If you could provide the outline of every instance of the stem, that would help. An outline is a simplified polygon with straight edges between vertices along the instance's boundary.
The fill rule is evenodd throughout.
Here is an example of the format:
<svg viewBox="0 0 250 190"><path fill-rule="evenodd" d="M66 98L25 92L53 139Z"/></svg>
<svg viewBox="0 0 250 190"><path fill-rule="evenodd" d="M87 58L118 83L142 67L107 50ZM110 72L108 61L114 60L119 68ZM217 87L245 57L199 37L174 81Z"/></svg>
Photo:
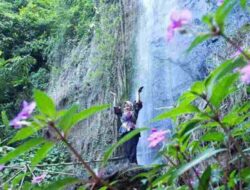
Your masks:
<svg viewBox="0 0 250 190"><path fill-rule="evenodd" d="M192 167L192 169L194 172L196 176L199 180L200 182L201 179L198 173L194 167ZM188 162L190 161L185 155L184 153L181 153L185 160Z"/></svg>
<svg viewBox="0 0 250 190"><path fill-rule="evenodd" d="M246 164L247 164L249 168L250 166L250 161L247 157L242 150L240 146L233 136L230 133L229 129L223 124L218 116L217 112L214 109L210 102L205 98L201 96L199 97L201 97L206 101L211 110L214 114L216 118L212 117L211 119L219 123L219 124L224 131L228 136L230 141L232 141L234 144L238 152L239 152L246 162Z"/></svg>
<svg viewBox="0 0 250 190"><path fill-rule="evenodd" d="M70 162L68 163L62 163L52 164L48 164L36 165L36 167L40 167L53 166L60 166L67 165L65 166L70 165L79 165L83 163L79 162ZM125 158L123 155L122 157L118 157L110 158L109 161L113 161L125 159ZM102 160L104 159L98 159L100 160L95 160L85 161L85 163L100 162L104 161Z"/></svg>
<svg viewBox="0 0 250 190"><path fill-rule="evenodd" d="M222 178L222 183L226 186L227 185L228 177L228 176L225 170L223 170L223 174L224 178ZM222 165L219 159L215 157L215 159L220 167L223 168L223 163ZM218 181L216 185L219 186L219 185Z"/></svg>
<svg viewBox="0 0 250 190"><path fill-rule="evenodd" d="M60 138L66 145L70 150L82 164L84 167L91 175L97 183L99 182L103 185L108 187L109 189L114 190L116 190L107 183L97 176L93 170L91 168L83 159L81 156L76 150L65 138L61 133L55 126L53 122L51 122L50 121L49 126L51 126L59 136Z"/></svg>
<svg viewBox="0 0 250 190"><path fill-rule="evenodd" d="M37 168L34 170L43 172L47 173L51 173L63 175L76 176L76 174L70 173L58 172L49 170L45 170L37 169Z"/></svg>
<svg viewBox="0 0 250 190"><path fill-rule="evenodd" d="M36 177L31 169L28 164L26 164L26 168L30 171L33 177Z"/></svg>
<svg viewBox="0 0 250 190"><path fill-rule="evenodd" d="M25 176L26 175L24 175L21 181L21 183L19 187L19 190L21 190L24 182ZM24 174L28 173L27 172L27 166L24 171Z"/></svg>
<svg viewBox="0 0 250 190"><path fill-rule="evenodd" d="M219 34L229 43L244 55L246 59L250 60L249 54L248 56L247 53L243 51L241 47L234 41L232 40L224 34L223 33Z"/></svg>
<svg viewBox="0 0 250 190"><path fill-rule="evenodd" d="M164 156L173 166L177 166L168 156L164 155Z"/></svg>
<svg viewBox="0 0 250 190"><path fill-rule="evenodd" d="M17 171L13 176L2 184L0 184L0 187L5 187L3 186L13 180L16 176L22 172L23 171Z"/></svg>
<svg viewBox="0 0 250 190"><path fill-rule="evenodd" d="M195 190L194 189L190 181L190 179L188 175L187 178L185 178L186 176L184 172L183 176L184 177L180 176L184 183L188 185L191 190ZM181 162L178 155L178 150L176 153L177 163L177 165L181 163Z"/></svg>

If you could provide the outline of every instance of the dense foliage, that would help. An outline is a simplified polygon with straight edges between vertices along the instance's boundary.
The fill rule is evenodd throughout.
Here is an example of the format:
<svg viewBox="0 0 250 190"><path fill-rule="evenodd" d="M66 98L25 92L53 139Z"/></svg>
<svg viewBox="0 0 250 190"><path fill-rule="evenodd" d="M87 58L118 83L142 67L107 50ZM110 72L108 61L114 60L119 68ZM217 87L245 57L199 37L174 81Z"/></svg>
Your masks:
<svg viewBox="0 0 250 190"><path fill-rule="evenodd" d="M152 147L158 144L163 143L159 152L159 156L166 160L163 164L153 165L148 172L141 173L135 177L144 181L149 189L183 189L197 189L201 190L210 189L224 190L229 189L250 189L250 183L249 128L250 124L249 115L250 108L249 91L250 73L249 69L250 59L249 53L243 49L225 33L225 20L232 9L239 4L246 9L246 1L227 0L212 14L205 15L202 20L208 27L208 32L197 37L193 42L188 50L190 51L205 40L215 37L225 39L225 41L239 52L238 54L220 64L202 81L196 81L189 90L183 93L180 97L176 107L165 112L153 119L155 121L170 119L175 123L175 127L170 138L165 142L156 136L151 140L156 142ZM74 105L66 110L57 110L53 100L41 91L35 89L34 94L35 102L24 103L22 110L10 123L14 128L19 129L7 143L15 144L17 148L11 148L1 151L0 170L17 167L14 160L20 156L32 152L32 158L23 166L15 176L3 184L5 189L20 186L26 189L34 189L40 187L44 189L59 189L71 184L79 184L81 190L88 187L103 186L102 189L116 189L115 184L101 179L67 140L67 136L74 125L100 111L107 109L109 105L94 106L88 109L79 111L78 106ZM40 162L45 159L50 150L62 141L88 172L92 179L87 181L72 177L68 177L46 184L38 184L46 178L47 173L34 173ZM120 141L109 148L104 155L104 165L117 147L147 128L141 128L133 131L124 137ZM168 27L169 37L173 38L174 32L185 24L187 20L184 16L189 16L189 12L183 12L176 25L175 19ZM2 117L5 127L10 125L7 116L3 112ZM22 65L23 58L16 59L18 66ZM36 104L38 112L31 116ZM7 69L8 64L3 64L3 68ZM31 70L34 63L30 60ZM28 76L30 70L24 70ZM161 137L166 133L158 133ZM25 59L31 59L29 54ZM74 31L78 33L79 28Z"/></svg>
<svg viewBox="0 0 250 190"><path fill-rule="evenodd" d="M0 25L0 79L1 83L0 102L0 111L4 110L13 115L18 109L20 104L23 99L30 99L34 87L42 90L46 89L48 85L49 73L51 67L48 63L49 56L53 48L57 50L61 47L55 48L55 44L63 45L74 36L75 40L83 38L88 38L92 35L91 22L95 13L94 6L91 0L60 1L54 0L38 0L34 1L30 0L11 1L5 0L0 2L0 16L1 20ZM64 42L59 42L62 38Z"/></svg>

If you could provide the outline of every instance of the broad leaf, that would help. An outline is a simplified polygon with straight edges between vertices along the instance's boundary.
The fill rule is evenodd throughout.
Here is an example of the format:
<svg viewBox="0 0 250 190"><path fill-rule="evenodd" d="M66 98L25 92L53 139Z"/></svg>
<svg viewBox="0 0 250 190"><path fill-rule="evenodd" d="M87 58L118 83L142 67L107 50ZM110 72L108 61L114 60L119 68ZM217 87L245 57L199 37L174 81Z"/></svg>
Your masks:
<svg viewBox="0 0 250 190"><path fill-rule="evenodd" d="M209 183L211 176L212 171L210 166L208 166L204 173L202 175L198 188L198 190L205 190L209 189Z"/></svg>
<svg viewBox="0 0 250 190"><path fill-rule="evenodd" d="M6 155L0 159L0 163L3 164L15 158L28 151L42 143L43 143L46 141L42 138L36 138L32 139L26 142L19 146L14 150L10 152Z"/></svg>
<svg viewBox="0 0 250 190"><path fill-rule="evenodd" d="M248 114L241 114L238 112L229 112L228 115L225 116L222 121L228 125L231 126L237 125L243 123L246 119L250 117L250 113Z"/></svg>
<svg viewBox="0 0 250 190"><path fill-rule="evenodd" d="M57 111L56 115L56 119L58 119L64 115L66 114L67 110L65 109L63 110Z"/></svg>
<svg viewBox="0 0 250 190"><path fill-rule="evenodd" d="M213 15L209 14L205 15L202 17L202 22L206 24L211 28L213 24Z"/></svg>
<svg viewBox="0 0 250 190"><path fill-rule="evenodd" d="M32 126L23 127L25 128L20 129L10 141L8 144L15 143L13 142L19 141L25 139L29 137L35 133L42 128L41 127L41 126L36 123L33 122L31 125Z"/></svg>
<svg viewBox="0 0 250 190"><path fill-rule="evenodd" d="M12 181L11 183L14 187L19 184L22 179L27 175L26 173L22 173L22 174L17 175Z"/></svg>
<svg viewBox="0 0 250 190"><path fill-rule="evenodd" d="M192 92L190 93L199 94L197 95L202 95L205 90L205 88L204 81L197 81L194 83L193 84L190 91Z"/></svg>
<svg viewBox="0 0 250 190"><path fill-rule="evenodd" d="M176 173L178 177L179 176L182 175L182 174L198 164L199 164L205 160L219 153L228 150L226 149L220 149L216 150L212 148L210 149L208 149L199 155L193 160L192 160L189 162L185 164L178 169Z"/></svg>
<svg viewBox="0 0 250 190"><path fill-rule="evenodd" d="M56 113L56 108L54 103L52 99L45 93L39 90L35 90L34 93L34 98L36 102L38 108L40 112L50 117L55 117Z"/></svg>
<svg viewBox="0 0 250 190"><path fill-rule="evenodd" d="M157 187L161 185L162 184L167 182L172 183L174 179L177 176L175 176L176 174L175 169L177 168L171 168L167 170L167 172L161 175L156 176L157 178L152 182L152 186Z"/></svg>
<svg viewBox="0 0 250 190"><path fill-rule="evenodd" d="M192 93L188 91L186 92L184 92L178 99L178 103L179 107L180 105L184 106L182 105L187 105L193 102L197 97L197 96Z"/></svg>
<svg viewBox="0 0 250 190"><path fill-rule="evenodd" d="M48 141L44 143L40 149L39 147L39 149L36 153L34 157L32 158L31 163L32 167L35 167L38 163L44 159L52 148L53 148L54 144L53 142L49 141Z"/></svg>
<svg viewBox="0 0 250 190"><path fill-rule="evenodd" d="M136 129L130 132L124 136L116 143L111 146L104 154L104 162L103 160L104 165L105 165L112 154L118 147L126 142L137 135L142 131L148 130L150 128L140 128Z"/></svg>
<svg viewBox="0 0 250 190"><path fill-rule="evenodd" d="M244 180L245 182L249 182L250 180L250 168L245 168L241 170L240 173L240 178Z"/></svg>
<svg viewBox="0 0 250 190"><path fill-rule="evenodd" d="M210 101L215 107L219 107L221 103L233 90L232 85L233 87L234 83L238 80L239 74L237 73L233 74L231 74L226 76L219 81L217 82L219 83L215 84L213 90L212 88L212 92L211 96Z"/></svg>
<svg viewBox="0 0 250 190"><path fill-rule="evenodd" d="M230 73L235 69L245 65L246 63L246 61L242 58L240 57L235 60L228 60L223 63L213 71L205 81L205 84L208 96L210 97L212 93L212 88L213 90L214 85L216 85L219 80L224 77L229 73Z"/></svg>
<svg viewBox="0 0 250 190"><path fill-rule="evenodd" d="M240 5L241 3L242 8L246 8L247 2L247 0L240 0Z"/></svg>
<svg viewBox="0 0 250 190"><path fill-rule="evenodd" d="M221 132L207 132L206 134L201 137L201 140L209 142L213 141L222 142L224 140L225 134Z"/></svg>
<svg viewBox="0 0 250 190"><path fill-rule="evenodd" d="M96 113L106 109L110 107L110 105L108 104L104 104L106 105L101 105L93 106L76 114L75 114L73 118L72 125L74 125L83 120L95 114Z"/></svg>
<svg viewBox="0 0 250 190"><path fill-rule="evenodd" d="M63 115L63 116L60 121L59 124L58 124L61 129L63 129L64 132L67 132L73 125L73 118L76 113L78 109L78 106L74 105Z"/></svg>
<svg viewBox="0 0 250 190"><path fill-rule="evenodd" d="M187 52L189 52L195 47L198 45L211 37L213 36L210 34L201 34L203 35L198 35L193 41L187 50Z"/></svg>
<svg viewBox="0 0 250 190"><path fill-rule="evenodd" d="M197 119L193 119L188 121L184 123L183 123L180 125L181 129L180 128L179 135L182 136L183 136L188 132L193 129L198 125L196 124L198 124L203 120Z"/></svg>
<svg viewBox="0 0 250 190"><path fill-rule="evenodd" d="M27 181L25 182L24 183L24 184L22 188L22 190L31 190L32 189L33 190L32 186L34 185L30 184L32 183Z"/></svg>
<svg viewBox="0 0 250 190"><path fill-rule="evenodd" d="M224 28L225 20L228 15L231 11L234 6L236 1L234 0L225 0L223 4L220 6L219 7L215 13L215 20L220 29L221 32L224 32Z"/></svg>
<svg viewBox="0 0 250 190"><path fill-rule="evenodd" d="M180 106L172 109L157 116L153 119L153 121L157 121L162 120L169 118L173 118L180 115L190 113L194 113L199 112L199 109L195 106L189 104L189 105Z"/></svg>
<svg viewBox="0 0 250 190"><path fill-rule="evenodd" d="M7 116L5 111L3 111L1 112L2 120L3 124L7 127L9 127L9 120Z"/></svg>

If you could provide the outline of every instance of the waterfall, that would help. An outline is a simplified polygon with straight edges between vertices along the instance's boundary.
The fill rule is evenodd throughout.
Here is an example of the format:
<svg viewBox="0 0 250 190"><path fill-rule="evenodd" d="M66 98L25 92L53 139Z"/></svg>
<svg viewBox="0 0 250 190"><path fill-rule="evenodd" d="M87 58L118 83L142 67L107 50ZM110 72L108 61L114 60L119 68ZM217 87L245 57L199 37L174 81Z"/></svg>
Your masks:
<svg viewBox="0 0 250 190"><path fill-rule="evenodd" d="M173 42L167 42L166 37L167 25L172 9L180 9L176 0L140 0L140 8L138 26L138 30L136 40L137 47L136 58L135 78L133 91L136 91L139 86L145 86L142 95L143 107L139 116L137 126L140 127L147 127L161 129L172 129L172 125L170 120L166 120L159 122L152 123L150 120L170 107L174 105L180 94L190 86L193 81L199 79L199 69L197 65L193 64L190 60L194 56L189 56L189 60L184 56L184 52L187 48L190 42L190 37L178 34L177 33ZM159 158L155 159L160 146L152 149L148 147L147 139L150 131L142 132L138 147L137 156L139 164L144 165L151 164L155 162L160 162Z"/></svg>

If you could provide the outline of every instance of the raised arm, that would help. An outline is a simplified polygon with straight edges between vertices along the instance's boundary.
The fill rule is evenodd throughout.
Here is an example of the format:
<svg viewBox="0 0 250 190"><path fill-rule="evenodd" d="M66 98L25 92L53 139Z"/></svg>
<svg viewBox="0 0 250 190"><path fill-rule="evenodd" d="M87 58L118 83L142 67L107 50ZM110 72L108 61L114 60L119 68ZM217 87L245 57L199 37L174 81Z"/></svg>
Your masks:
<svg viewBox="0 0 250 190"><path fill-rule="evenodd" d="M140 94L142 91L144 87L143 86L138 89L138 90L136 102L138 103L142 101L141 100Z"/></svg>
<svg viewBox="0 0 250 190"><path fill-rule="evenodd" d="M122 112L121 107L116 106L117 104L117 97L116 93L115 93L111 91L110 92L112 96L113 94L113 102L114 112L119 118L122 114Z"/></svg>

